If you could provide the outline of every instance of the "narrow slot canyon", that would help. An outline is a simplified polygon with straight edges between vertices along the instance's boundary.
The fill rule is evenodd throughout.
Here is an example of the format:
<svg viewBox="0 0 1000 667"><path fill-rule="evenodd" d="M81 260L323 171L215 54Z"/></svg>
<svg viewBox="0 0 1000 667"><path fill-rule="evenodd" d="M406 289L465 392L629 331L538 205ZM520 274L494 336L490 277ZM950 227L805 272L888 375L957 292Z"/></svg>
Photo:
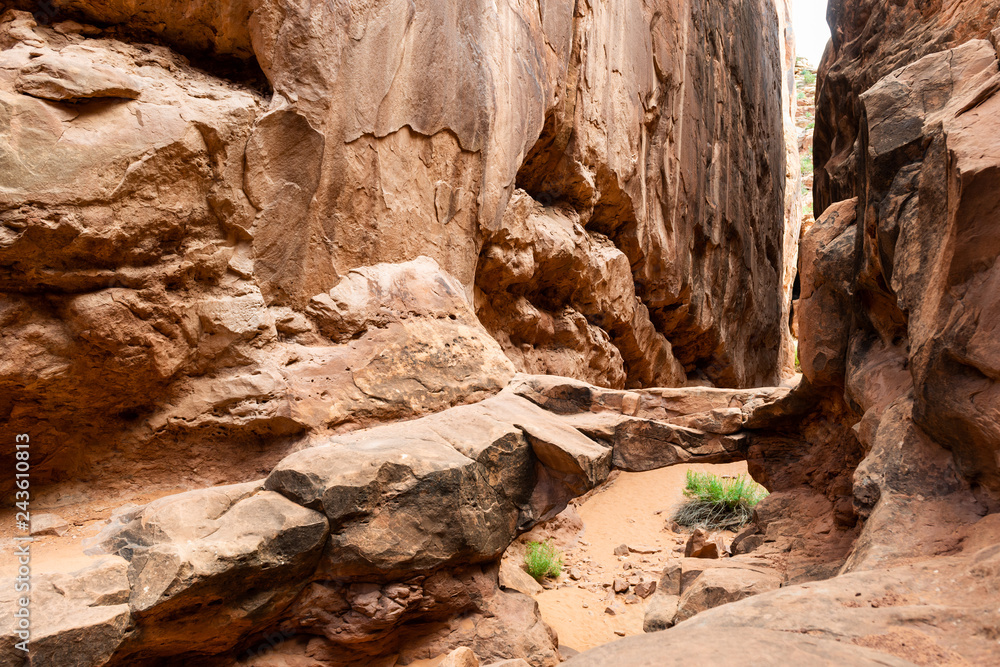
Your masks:
<svg viewBox="0 0 1000 667"><path fill-rule="evenodd" d="M628 667L686 665L988 666L1000 662L1000 97L1000 0L828 0L823 54L794 29L795 0L314 1L306 0L0 0L0 462L0 664L18 667Z"/></svg>

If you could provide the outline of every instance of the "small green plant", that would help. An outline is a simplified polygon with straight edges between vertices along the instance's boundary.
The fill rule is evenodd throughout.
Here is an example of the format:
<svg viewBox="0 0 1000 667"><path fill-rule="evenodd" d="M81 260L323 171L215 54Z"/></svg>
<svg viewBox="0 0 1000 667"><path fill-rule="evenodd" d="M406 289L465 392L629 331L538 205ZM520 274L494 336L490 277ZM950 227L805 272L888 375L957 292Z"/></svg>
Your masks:
<svg viewBox="0 0 1000 667"><path fill-rule="evenodd" d="M816 83L816 72L808 69L803 70L803 76L804 82L808 85L812 85Z"/></svg>
<svg viewBox="0 0 1000 667"><path fill-rule="evenodd" d="M688 499L675 513L673 518L677 523L687 526L700 526L715 529L737 529L751 520L753 508L769 494L764 488L745 475L740 475L733 478L722 478L710 473L688 471L684 493Z"/></svg>
<svg viewBox="0 0 1000 667"><path fill-rule="evenodd" d="M526 546L526 550L524 559L526 570L533 578L540 582L546 577L557 577L562 570L563 563L562 556L552 543L550 539L544 542L529 541Z"/></svg>
<svg viewBox="0 0 1000 667"><path fill-rule="evenodd" d="M801 158L800 163L803 176L807 175L812 174L814 170L814 166L812 157L807 155Z"/></svg>

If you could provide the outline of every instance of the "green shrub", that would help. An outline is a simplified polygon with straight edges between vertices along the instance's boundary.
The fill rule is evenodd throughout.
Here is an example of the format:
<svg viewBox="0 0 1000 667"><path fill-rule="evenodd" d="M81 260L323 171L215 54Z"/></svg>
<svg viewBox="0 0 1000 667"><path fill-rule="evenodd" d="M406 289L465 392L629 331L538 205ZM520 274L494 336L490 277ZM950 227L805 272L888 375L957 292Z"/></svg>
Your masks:
<svg viewBox="0 0 1000 667"><path fill-rule="evenodd" d="M816 72L808 69L803 70L803 76L804 80L807 85L811 85L816 83Z"/></svg>
<svg viewBox="0 0 1000 667"><path fill-rule="evenodd" d="M527 572L540 583L546 576L556 577L560 574L563 564L562 556L549 539L545 542L529 541L526 546L524 561Z"/></svg>
<svg viewBox="0 0 1000 667"><path fill-rule="evenodd" d="M812 157L807 155L802 157L800 161L802 174L805 176L809 174L812 174L814 170L814 166Z"/></svg>
<svg viewBox="0 0 1000 667"><path fill-rule="evenodd" d="M765 489L744 474L733 478L720 478L714 474L688 471L684 493L688 499L675 513L673 518L677 523L687 526L700 526L715 529L736 529L750 521L753 508L769 494Z"/></svg>

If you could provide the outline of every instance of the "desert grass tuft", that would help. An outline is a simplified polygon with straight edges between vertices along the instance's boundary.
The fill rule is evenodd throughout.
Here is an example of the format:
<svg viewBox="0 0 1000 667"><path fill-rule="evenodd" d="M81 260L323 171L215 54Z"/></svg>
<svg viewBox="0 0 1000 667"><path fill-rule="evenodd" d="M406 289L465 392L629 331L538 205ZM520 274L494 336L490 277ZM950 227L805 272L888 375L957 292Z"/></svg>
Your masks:
<svg viewBox="0 0 1000 667"><path fill-rule="evenodd" d="M740 528L752 519L753 509L768 493L764 488L745 475L740 475L734 478L722 478L710 473L688 471L684 493L688 500L675 511L673 518L678 524L691 527L702 527L711 529L734 530Z"/></svg>
<svg viewBox="0 0 1000 667"><path fill-rule="evenodd" d="M527 543L524 560L526 571L540 583L545 577L556 577L561 573L563 564L562 556L550 540L543 542L531 541Z"/></svg>

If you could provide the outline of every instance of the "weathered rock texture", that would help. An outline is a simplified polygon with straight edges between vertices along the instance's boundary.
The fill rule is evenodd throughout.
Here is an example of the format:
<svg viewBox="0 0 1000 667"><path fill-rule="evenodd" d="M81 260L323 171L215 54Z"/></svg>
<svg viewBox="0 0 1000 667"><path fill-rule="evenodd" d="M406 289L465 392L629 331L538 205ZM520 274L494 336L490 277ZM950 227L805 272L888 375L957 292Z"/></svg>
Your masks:
<svg viewBox="0 0 1000 667"><path fill-rule="evenodd" d="M819 66L814 141L815 187L815 210L818 214L833 204L861 194L863 181L859 181L859 170L864 150L859 142L864 112L861 101L861 95L888 74L931 53L942 52L976 38L986 39L999 23L1000 7L996 3L970 0L952 0L932 2L881 2L877 0L829 0L828 21L831 26L831 42Z"/></svg>
<svg viewBox="0 0 1000 667"><path fill-rule="evenodd" d="M965 2L947 12L930 9L900 37L890 30L878 49L894 49L901 67L881 78L842 111L838 126L856 132L857 146L851 159L858 195L830 206L803 241L802 296L799 310L802 366L808 385L824 395L841 394L864 458L853 476L854 507L866 524L848 566L854 570L903 558L944 553L957 548L956 528L1000 507L1000 386L996 305L1000 224L996 177L1000 159L996 144L1000 78L995 41L966 37L996 15L997 7L984 7L960 32L941 29L973 9ZM840 37L826 57L821 90L850 75L853 86L865 86L875 70L865 67L846 68L845 55L863 47L849 38L859 32L859 3L837 3L832 11ZM817 183L817 195L831 199L843 191L835 181ZM869 20L882 21L885 9L880 4ZM817 134L817 150L829 139ZM827 99L824 113L835 112Z"/></svg>
<svg viewBox="0 0 1000 667"><path fill-rule="evenodd" d="M840 573L824 582L801 583L704 612L666 632L581 656L568 664L604 664L613 650L616 664L654 664L664 652L700 655L717 664L737 664L761 637L775 638L766 655L813 655L808 664L990 664L996 660L996 607L1000 506L1000 358L997 345L1000 238L1000 134L1000 62L998 56L997 3L888 3L834 0L829 13L835 38L820 71L816 142L817 167L816 200L828 207L801 241L801 295L797 311L803 381L788 396L753 413L742 426L752 432L748 459L755 477L776 491L758 507L759 551L770 537L798 525L809 550L826 553L827 563L802 561L799 582ZM651 621L660 628L680 616L679 598L663 596ZM741 644L740 657L726 656L725 642L697 650L710 637Z"/></svg>
<svg viewBox="0 0 1000 667"><path fill-rule="evenodd" d="M55 497L101 488L113 499L174 494L120 513L100 542L119 556L101 565L114 590L73 589L38 626L40 661L115 665L223 663L277 632L292 653L325 664L356 664L395 653L410 661L467 644L484 660L525 656L538 666L556 662L555 642L529 599L497 588L497 559L513 538L605 479L611 469L642 470L684 461L729 461L748 457L752 444L743 424L783 391L736 389L775 383L788 356L787 299L794 253L786 225L786 183L796 178L782 138L789 112L787 8L765 0L667 2L663 0L343 3L260 0L216 1L0 1L0 369L0 440L30 434L33 493ZM563 379L512 379L517 371L571 376Z"/></svg>
<svg viewBox="0 0 1000 667"><path fill-rule="evenodd" d="M139 458L186 450L197 432L241 440L258 452L245 463L260 470L275 462L267 443L342 425L415 415L483 397L507 381L497 362L467 374L469 385L435 394L435 387L369 387L366 379L344 376L350 397L379 403L355 417L343 414L341 396L314 396L304 382L367 371L396 383L387 363L437 364L434 350L493 347L455 299L404 323L352 314L362 281L352 270L431 258L520 370L562 373L610 387L683 385L689 377L731 387L773 382L785 325L779 289L787 266L783 224L785 160L782 144L782 68L778 18L769 0L710 5L627 1L592 7L570 1L489 4L384 2L365 7L275 0L186 3L57 0L2 14L0 68L4 117L0 268L5 355L0 410L12 433L33 428L39 444L38 475L94 464L110 441ZM75 22L48 24L66 17L99 22L103 29ZM411 335L435 341L418 352ZM440 321L449 307L460 323Z"/></svg>
<svg viewBox="0 0 1000 667"><path fill-rule="evenodd" d="M283 458L264 480L168 495L144 506L121 511L97 538L95 548L114 556L99 562L118 576L114 596L84 586L93 570L56 575L82 588L79 596L44 601L38 634L53 641L91 641L86 665L189 664L223 665L276 632L287 639L283 652L325 667L368 663L394 655L403 660L431 658L457 646L469 646L483 659L527 658L537 667L557 664L557 641L539 618L536 603L518 592L499 590L500 557L517 535L565 509L567 501L602 484L613 469L644 470L685 461L730 461L746 457L748 437L741 429L753 410L772 404L786 394L784 389L735 390L699 388L628 391L604 389L568 378L520 376L496 396L419 418L327 437ZM20 664L13 647L14 617L0 615L0 650L5 663ZM670 423L680 420L700 423L702 429ZM692 593L691 614L703 603ZM732 416L724 420L709 418L722 412ZM73 617L76 606L89 610ZM52 664L75 664L61 658Z"/></svg>
<svg viewBox="0 0 1000 667"><path fill-rule="evenodd" d="M833 0L829 14L834 37L820 70L816 133L816 204L826 209L801 241L801 297L796 308L803 382L786 397L753 413L743 426L752 433L748 459L754 476L776 491L758 507L759 534L751 537L752 554L768 548L768 541L796 527L802 538L790 548L826 554L814 563L802 558L787 587L700 613L670 630L599 649L571 660L568 664L672 664L665 654L734 665L756 654L810 664L991 664L996 661L1000 534L1000 350L997 346L1000 238L1000 126L999 3ZM667 571L650 622L652 630L682 619L683 586L679 593Z"/></svg>

